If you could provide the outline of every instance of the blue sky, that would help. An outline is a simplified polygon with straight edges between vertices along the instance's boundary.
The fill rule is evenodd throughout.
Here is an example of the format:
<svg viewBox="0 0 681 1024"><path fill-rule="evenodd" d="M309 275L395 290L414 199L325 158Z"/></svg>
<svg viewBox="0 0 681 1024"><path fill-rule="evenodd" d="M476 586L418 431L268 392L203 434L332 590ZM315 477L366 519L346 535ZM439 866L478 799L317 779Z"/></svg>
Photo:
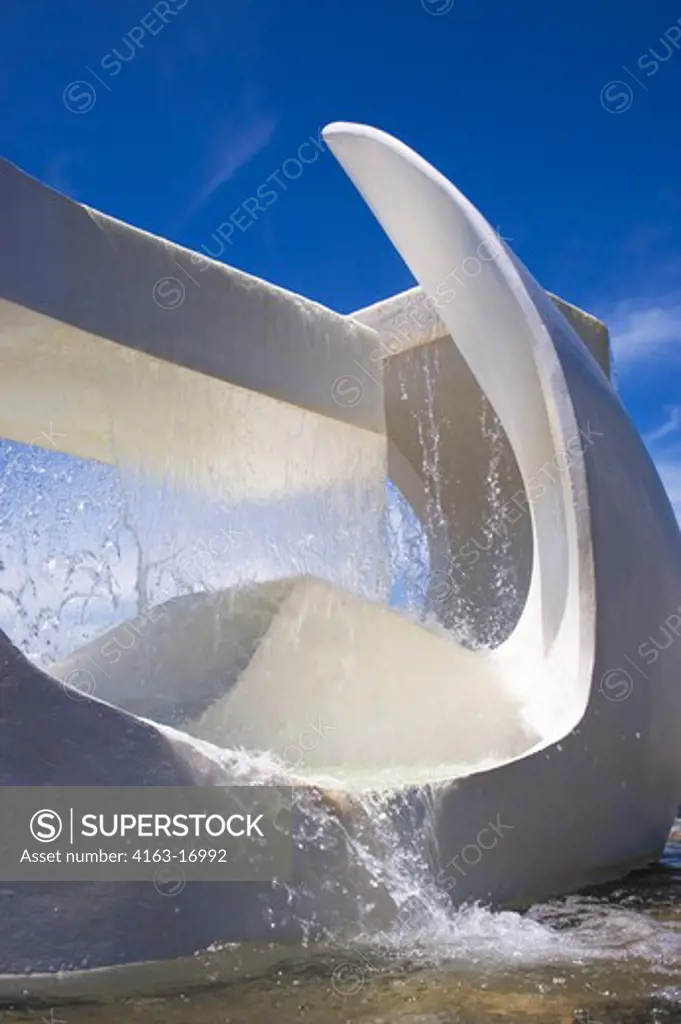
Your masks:
<svg viewBox="0 0 681 1024"><path fill-rule="evenodd" d="M214 232L277 171L284 183L265 212L241 219L222 256L226 262L347 312L410 286L411 277L328 151L307 166L299 180L282 179L281 168L322 125L335 119L364 121L394 133L422 153L472 198L546 287L607 318L613 328L619 387L657 460L681 516L681 141L678 109L681 96L681 1L575 0L568 5L541 4L532 0L348 0L336 4L272 0L118 0L113 4L80 0L4 0L0 45L0 153L41 179L85 203L190 247L215 249Z"/></svg>

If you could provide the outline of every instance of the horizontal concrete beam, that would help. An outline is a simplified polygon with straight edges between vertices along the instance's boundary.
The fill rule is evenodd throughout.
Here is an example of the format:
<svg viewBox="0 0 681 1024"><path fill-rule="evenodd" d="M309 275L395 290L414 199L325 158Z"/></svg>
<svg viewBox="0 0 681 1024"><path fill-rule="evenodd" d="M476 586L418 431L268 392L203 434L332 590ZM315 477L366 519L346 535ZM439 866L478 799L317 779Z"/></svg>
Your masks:
<svg viewBox="0 0 681 1024"><path fill-rule="evenodd" d="M88 334L335 419L370 431L383 432L383 400L380 387L372 388L356 405L338 393L356 361L362 364L377 342L371 330L311 301L85 207L43 185L8 162L0 160L0 299Z"/></svg>
<svg viewBox="0 0 681 1024"><path fill-rule="evenodd" d="M387 356L392 355L439 340L448 335L448 331L427 299L421 287L417 286L350 314L350 319L370 327L377 331L381 339L374 352ZM563 314L610 379L611 373L610 339L607 326L594 316L554 295L547 293L557 307ZM376 354L371 359L376 364Z"/></svg>

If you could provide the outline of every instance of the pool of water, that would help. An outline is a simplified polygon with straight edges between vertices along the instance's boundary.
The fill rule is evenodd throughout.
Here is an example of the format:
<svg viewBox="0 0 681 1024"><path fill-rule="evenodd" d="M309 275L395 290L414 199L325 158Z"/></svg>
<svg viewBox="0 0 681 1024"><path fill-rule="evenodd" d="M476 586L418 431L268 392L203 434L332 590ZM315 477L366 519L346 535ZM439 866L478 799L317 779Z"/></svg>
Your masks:
<svg viewBox="0 0 681 1024"><path fill-rule="evenodd" d="M283 1024L485 1024L497 1021L542 1024L646 1024L654 1022L681 1022L681 823L677 821L661 863L610 886L538 905L523 914L469 907L419 922L418 928L349 949L310 950L285 963L269 956L270 966L230 981L227 951L217 951L197 957L199 983L173 995L119 1000L112 982L107 1002L18 1007L0 1013L0 1021L40 1021L46 1024Z"/></svg>

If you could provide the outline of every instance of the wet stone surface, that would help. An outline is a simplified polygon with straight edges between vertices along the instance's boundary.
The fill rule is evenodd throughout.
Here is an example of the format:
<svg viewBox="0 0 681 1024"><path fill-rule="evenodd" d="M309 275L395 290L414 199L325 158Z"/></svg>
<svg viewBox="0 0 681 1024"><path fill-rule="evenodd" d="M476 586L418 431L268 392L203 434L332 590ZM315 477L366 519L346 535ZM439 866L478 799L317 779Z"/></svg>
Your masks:
<svg viewBox="0 0 681 1024"><path fill-rule="evenodd" d="M681 835L672 836L662 863L606 888L540 905L522 915L471 908L453 913L447 929L402 936L390 953L384 945L331 951L308 956L256 978L214 982L219 952L206 961L205 985L166 997L117 1000L114 984L104 1004L58 1005L7 1009L0 1014L2 1023L32 1021L46 1024L315 1024L526 1024L676 1024L681 1021Z"/></svg>

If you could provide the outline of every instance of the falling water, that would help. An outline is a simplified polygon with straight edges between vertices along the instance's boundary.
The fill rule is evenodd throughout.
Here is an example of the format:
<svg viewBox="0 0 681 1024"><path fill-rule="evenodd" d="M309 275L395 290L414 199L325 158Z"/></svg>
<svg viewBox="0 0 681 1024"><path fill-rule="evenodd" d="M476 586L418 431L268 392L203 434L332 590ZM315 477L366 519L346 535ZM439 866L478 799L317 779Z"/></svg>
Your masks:
<svg viewBox="0 0 681 1024"><path fill-rule="evenodd" d="M418 786L419 766L410 766L411 798L402 801L398 788L406 781L393 766L369 775L360 768L330 779L300 760L294 766L269 751L222 750L192 739L236 781L288 781L298 786L297 804L304 824L297 842L318 848L330 830L342 828L351 860L365 884L347 892L352 933L315 932L317 969L289 991L276 1018L284 1024L298 1020L309 1003L308 1024L345 1022L363 1001L370 1004L364 1019L446 1024L454 999L470 999L479 1022L500 1010L490 996L527 994L547 1000L533 1013L536 1021L552 1020L555 1001L575 1011L598 1002L591 1021L610 1021L607 999L630 997L629 974L659 1007L679 1005L678 974L681 969L681 921L672 901L681 895L681 846L671 843L665 868L598 893L549 902L523 915L473 906L455 909L435 881L431 790L426 780ZM296 502L217 503L213 508L169 486L146 495L144 481L129 476L124 489L116 467L89 466L57 453L32 452L22 477L15 464L16 445L3 451L2 524L14 539L0 560L0 624L33 657L54 658L172 593L231 586L242 580L311 573L377 599L389 592L393 603L415 618L427 618L428 537L445 535L448 549L456 553L456 510L443 508L441 440L433 388L439 365L434 351L424 363L426 403L417 420L427 498L427 523L421 525L403 497L389 484L386 516L384 482L367 473L362 484L349 484L341 494L324 488ZM500 513L504 491L501 455L505 439L491 410L485 409L479 426L492 452L483 485L490 516L482 525L480 549L493 551L498 621L492 622L484 639L491 643L505 631L504 609L516 601L512 537ZM282 981L276 973L264 980L262 990L245 989L230 997L230 1020L259 1020ZM147 1019L203 1024L218 1019L208 995L206 1004L172 1006L139 1004ZM352 829L333 808L310 806L304 781L330 782L354 804ZM454 633L466 637L476 625L475 610L458 577ZM221 555L195 565L184 556L196 550L196 537L226 536L229 540ZM121 1020L120 1011L68 1009L68 1023ZM421 1017L402 1016L405 999L425 1008ZM254 991L262 997L259 1017L252 1015ZM419 987L423 981L442 995L440 1001ZM401 984L399 1015L390 995ZM313 1010L318 994L323 993L325 1009ZM239 998L251 1016L240 1017Z"/></svg>
<svg viewBox="0 0 681 1024"><path fill-rule="evenodd" d="M353 831L343 833L357 869L369 879L361 896L350 890L347 897L359 904L347 916L355 921L353 930L310 934L308 947L291 960L282 948L280 969L263 968L262 980L232 985L225 995L231 1020L252 1023L253 999L263 1010L276 996L283 1024L298 1024L301 1002L309 1004L313 1024L343 1024L362 1008L368 1023L430 1021L434 1024L459 1024L453 1008L462 1004L469 1008L472 1021L525 1020L529 1005L538 1024L587 1020L587 1007L599 1008L588 1020L608 1024L674 1021L679 998L678 978L681 967L681 918L677 907L681 889L681 820L661 866L583 896L571 896L538 905L526 913L494 911L475 905L454 908L435 883L430 828L432 805L429 787L423 786L419 799L406 801L384 793L354 790L360 808ZM201 751L221 762L237 782L295 781L286 765L271 754L222 751L199 742ZM300 824L294 838L299 845L318 848L338 823L334 815L309 801L303 788L296 797ZM190 1024L209 1024L201 1009L212 1005L211 997L190 996L183 1019ZM220 946L216 946L206 958L207 977L228 977L219 971ZM295 907L301 894L291 884L288 902ZM405 1007L411 1004L416 1014L421 1006L424 1017L410 1018ZM321 998L318 1018L312 1009ZM335 888L344 884L338 879L329 881ZM646 1015L654 1004L656 1015Z"/></svg>
<svg viewBox="0 0 681 1024"><path fill-rule="evenodd" d="M509 523L503 514L508 495L508 481L502 477L503 454L508 450L508 442L500 422L484 395L481 417L481 430L489 448L490 455L484 490L488 514L480 525L486 551L490 552L491 574L490 584L494 595L492 603L494 609L488 624L486 640L490 646L496 646L507 637L515 624L515 611L518 605L519 593L517 566L514 557L513 537Z"/></svg>

